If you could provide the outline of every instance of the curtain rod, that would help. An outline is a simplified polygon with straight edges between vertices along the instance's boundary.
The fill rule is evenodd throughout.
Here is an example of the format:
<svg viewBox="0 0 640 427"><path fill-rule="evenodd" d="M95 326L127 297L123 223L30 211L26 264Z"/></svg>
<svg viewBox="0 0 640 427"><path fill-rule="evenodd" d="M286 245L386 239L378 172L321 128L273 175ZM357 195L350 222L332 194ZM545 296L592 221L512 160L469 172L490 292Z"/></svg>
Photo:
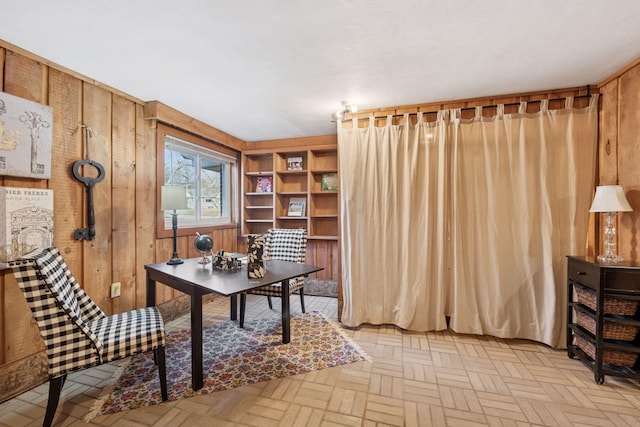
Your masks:
<svg viewBox="0 0 640 427"><path fill-rule="evenodd" d="M360 114L364 114L364 112L356 113L358 119L362 119L362 120L374 118L375 119L382 119L391 116L392 118L399 117L403 117L407 115L411 116L419 113L428 114L433 114L443 110L435 110L431 111L418 111L409 113L377 115L376 114L360 117ZM504 103L501 105L510 106L519 105L523 102L530 103L539 103L546 99L549 101L558 101L565 100L570 96L561 96L563 97L541 99L535 100ZM590 86L586 86L587 92L585 95L572 96L575 99L584 98L588 98L592 96L591 90ZM483 108L492 108L502 104L498 103L496 104L478 105ZM477 106L473 107L463 107L459 109L463 111L475 109ZM347 121L352 119L355 117L348 117L342 120ZM444 108L445 111L453 108Z"/></svg>

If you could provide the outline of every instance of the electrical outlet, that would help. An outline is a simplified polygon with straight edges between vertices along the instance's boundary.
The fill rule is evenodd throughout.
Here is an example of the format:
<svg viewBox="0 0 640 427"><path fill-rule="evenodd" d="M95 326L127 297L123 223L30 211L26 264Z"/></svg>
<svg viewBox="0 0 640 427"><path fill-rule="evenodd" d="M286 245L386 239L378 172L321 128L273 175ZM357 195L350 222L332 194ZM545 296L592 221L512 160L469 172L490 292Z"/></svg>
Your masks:
<svg viewBox="0 0 640 427"><path fill-rule="evenodd" d="M111 284L111 298L115 298L120 296L121 292L121 284L120 282L116 282Z"/></svg>

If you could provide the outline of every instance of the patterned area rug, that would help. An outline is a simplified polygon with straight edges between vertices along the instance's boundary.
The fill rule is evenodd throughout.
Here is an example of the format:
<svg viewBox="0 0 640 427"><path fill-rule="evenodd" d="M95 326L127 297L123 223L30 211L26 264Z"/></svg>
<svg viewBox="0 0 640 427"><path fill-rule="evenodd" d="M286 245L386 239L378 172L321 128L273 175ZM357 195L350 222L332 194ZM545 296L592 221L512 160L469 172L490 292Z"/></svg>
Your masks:
<svg viewBox="0 0 640 427"><path fill-rule="evenodd" d="M339 325L331 321L318 311L291 317L291 343L282 345L281 318L246 320L244 329L240 329L236 321L227 321L203 327L204 357L203 369L205 376L203 389L194 392L191 387L191 345L190 330L183 330L168 334L168 342L165 349L169 400L175 400L303 373L370 359L341 329ZM148 353L131 357L114 383L105 389L84 420L88 421L98 416L160 403L161 399L159 380L152 354Z"/></svg>

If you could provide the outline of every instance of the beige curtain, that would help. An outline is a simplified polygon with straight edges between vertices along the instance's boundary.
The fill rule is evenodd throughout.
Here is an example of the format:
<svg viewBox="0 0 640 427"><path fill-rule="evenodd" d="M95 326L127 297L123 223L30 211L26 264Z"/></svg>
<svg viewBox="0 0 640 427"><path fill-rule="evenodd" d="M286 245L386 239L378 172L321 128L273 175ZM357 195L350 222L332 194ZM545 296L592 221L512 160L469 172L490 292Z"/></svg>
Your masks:
<svg viewBox="0 0 640 427"><path fill-rule="evenodd" d="M567 99L566 109L550 110L544 100L538 113L526 115L526 104L521 104L519 114L505 115L500 105L496 117L482 118L481 108L477 108L475 119L467 121L454 119L456 130L452 144L452 237L453 255L450 315L452 329L456 332L531 339L557 347L566 347L566 255L585 254L590 196L593 189L597 135L597 96L593 96L587 109L572 109L572 98Z"/></svg>
<svg viewBox="0 0 640 427"><path fill-rule="evenodd" d="M557 347L565 346L566 280L566 254L584 254L590 197L593 186L597 129L597 96L593 96L588 108L574 109L570 98L565 109L551 111L544 100L539 113L527 114L523 103L518 114L504 114L504 106L498 106L498 115L483 119L481 107L477 109L475 120L460 120L460 110L440 112L435 123L392 125L388 118L386 126L358 128L356 120L350 130L338 125L341 190L341 246L344 307L341 320L348 326L386 323L417 331L446 329L445 316L450 316L450 327L457 332L536 340Z"/></svg>
<svg viewBox="0 0 640 427"><path fill-rule="evenodd" d="M372 120L367 128L358 128L358 121L354 119L351 130L338 126L340 173L342 282L344 301L342 321L345 325L356 326L363 323L376 324L394 324L406 329L420 331L445 329L446 267L445 253L446 209L445 197L446 173L445 151L446 113L441 112L435 123L425 123L419 115L417 124L393 125L390 116L385 127L375 127Z"/></svg>

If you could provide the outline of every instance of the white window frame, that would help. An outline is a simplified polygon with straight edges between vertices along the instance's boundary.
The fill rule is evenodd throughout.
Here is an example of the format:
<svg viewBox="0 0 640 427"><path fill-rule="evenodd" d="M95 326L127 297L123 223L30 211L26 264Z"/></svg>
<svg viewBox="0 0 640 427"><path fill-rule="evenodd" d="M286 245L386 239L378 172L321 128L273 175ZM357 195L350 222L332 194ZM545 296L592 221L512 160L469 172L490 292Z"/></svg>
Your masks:
<svg viewBox="0 0 640 427"><path fill-rule="evenodd" d="M194 220L193 211L184 211L178 210L178 236L195 235L196 231L203 233L211 233L212 229L223 229L237 227L239 192L238 170L239 166L239 153L234 149L196 135L162 124L158 124L156 136L157 150L157 200L156 232L158 238L170 237L172 228L171 212L165 212L160 209L160 191L165 179L165 152L168 141L171 146L185 151L189 155L198 155L214 161L221 161L227 163L226 182L226 210L222 217L205 219L198 221ZM200 171L200 162L198 161L196 170ZM223 210L225 208L223 200Z"/></svg>

